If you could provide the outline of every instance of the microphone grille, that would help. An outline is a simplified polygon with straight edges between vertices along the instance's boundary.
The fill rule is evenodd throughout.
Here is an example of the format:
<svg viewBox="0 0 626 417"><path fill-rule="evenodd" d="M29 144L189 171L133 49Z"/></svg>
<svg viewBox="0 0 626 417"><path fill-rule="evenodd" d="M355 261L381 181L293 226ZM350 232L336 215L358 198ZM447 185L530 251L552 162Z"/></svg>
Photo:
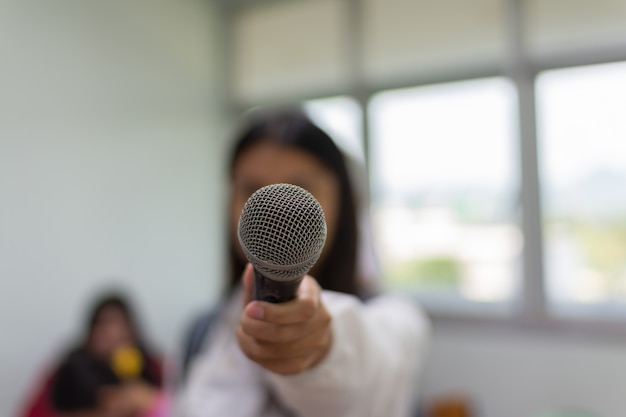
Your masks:
<svg viewBox="0 0 626 417"><path fill-rule="evenodd" d="M326 236L326 224L323 211L318 201L307 191L301 187L289 184L272 184L255 191L247 201L240 216L238 228L239 241L246 257L260 273L268 278L280 281L291 281L306 274L318 259L322 251Z"/></svg>

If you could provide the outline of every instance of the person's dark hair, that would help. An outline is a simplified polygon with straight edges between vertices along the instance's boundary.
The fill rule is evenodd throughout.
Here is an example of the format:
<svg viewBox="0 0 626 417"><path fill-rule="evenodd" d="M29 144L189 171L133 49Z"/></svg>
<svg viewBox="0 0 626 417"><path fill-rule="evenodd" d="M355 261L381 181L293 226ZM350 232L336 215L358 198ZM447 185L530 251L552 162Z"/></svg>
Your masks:
<svg viewBox="0 0 626 417"><path fill-rule="evenodd" d="M133 313L129 302L123 294L115 292L112 292L101 295L92 305L87 316L86 330L87 334L87 338L90 337L93 330L102 312L110 308L115 309L121 312L128 324L135 339L140 339L140 333Z"/></svg>
<svg viewBox="0 0 626 417"><path fill-rule="evenodd" d="M266 141L303 151L315 157L335 175L339 184L339 194L340 204L337 228L333 242L325 242L329 246L320 264L315 267L317 280L323 289L358 295L360 291L358 284L356 263L358 238L357 217L357 209L353 190L343 155L329 135L312 122L300 109L253 115L244 129L239 135L235 144L230 165L231 175L238 158L248 149L255 144ZM239 243L230 236L231 280L229 287L230 292L237 285L246 263L237 254L236 247Z"/></svg>
<svg viewBox="0 0 626 417"><path fill-rule="evenodd" d="M120 381L106 361L91 354L84 349L80 349L70 353L62 363L56 375L52 389L51 402L54 409L61 412L69 412L93 410L98 409L98 399L99 391L102 387L119 385Z"/></svg>

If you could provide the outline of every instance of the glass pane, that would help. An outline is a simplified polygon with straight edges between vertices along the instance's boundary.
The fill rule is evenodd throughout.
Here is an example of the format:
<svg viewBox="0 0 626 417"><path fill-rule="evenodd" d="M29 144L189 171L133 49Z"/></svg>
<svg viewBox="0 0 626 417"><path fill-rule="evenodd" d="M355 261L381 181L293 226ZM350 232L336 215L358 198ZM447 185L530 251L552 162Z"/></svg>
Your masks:
<svg viewBox="0 0 626 417"><path fill-rule="evenodd" d="M626 62L546 72L539 77L537 86L544 221L546 282L548 300L556 310L569 312L598 309L607 312L617 309L626 311L626 116Z"/></svg>
<svg viewBox="0 0 626 417"><path fill-rule="evenodd" d="M518 182L516 156L515 95L511 84L504 79L494 78L388 92L378 95L371 104L374 219L380 254L388 287L427 295L431 299L452 299L495 303L511 299L515 293L519 275L521 236L515 219L517 203Z"/></svg>
<svg viewBox="0 0 626 417"><path fill-rule="evenodd" d="M315 123L328 132L330 136L334 139L339 147L349 156L361 162L364 162L364 152L362 138L362 115L360 106L354 99L347 97L335 97L308 101L304 103L305 110Z"/></svg>

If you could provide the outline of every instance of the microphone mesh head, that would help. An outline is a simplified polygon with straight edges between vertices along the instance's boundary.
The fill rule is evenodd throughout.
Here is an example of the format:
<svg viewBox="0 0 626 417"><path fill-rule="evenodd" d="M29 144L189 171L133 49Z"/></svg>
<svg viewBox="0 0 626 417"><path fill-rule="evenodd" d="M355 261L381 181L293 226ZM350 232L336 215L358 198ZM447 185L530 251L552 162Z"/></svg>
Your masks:
<svg viewBox="0 0 626 417"><path fill-rule="evenodd" d="M320 204L309 192L302 188L291 184L272 184L255 191L247 201L240 216L238 228L239 242L246 257L259 273L268 278L280 281L290 281L300 278L308 272L320 256L326 237L326 224L324 214Z"/></svg>

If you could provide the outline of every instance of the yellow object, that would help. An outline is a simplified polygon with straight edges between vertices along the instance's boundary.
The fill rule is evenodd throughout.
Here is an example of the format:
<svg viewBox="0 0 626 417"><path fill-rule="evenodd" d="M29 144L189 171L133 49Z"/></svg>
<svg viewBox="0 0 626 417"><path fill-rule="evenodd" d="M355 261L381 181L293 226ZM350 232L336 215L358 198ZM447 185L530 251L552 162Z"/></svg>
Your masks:
<svg viewBox="0 0 626 417"><path fill-rule="evenodd" d="M124 380L136 378L140 373L143 365L142 356L139 350L133 346L124 346L115 350L111 359L111 365L114 372L121 380Z"/></svg>

